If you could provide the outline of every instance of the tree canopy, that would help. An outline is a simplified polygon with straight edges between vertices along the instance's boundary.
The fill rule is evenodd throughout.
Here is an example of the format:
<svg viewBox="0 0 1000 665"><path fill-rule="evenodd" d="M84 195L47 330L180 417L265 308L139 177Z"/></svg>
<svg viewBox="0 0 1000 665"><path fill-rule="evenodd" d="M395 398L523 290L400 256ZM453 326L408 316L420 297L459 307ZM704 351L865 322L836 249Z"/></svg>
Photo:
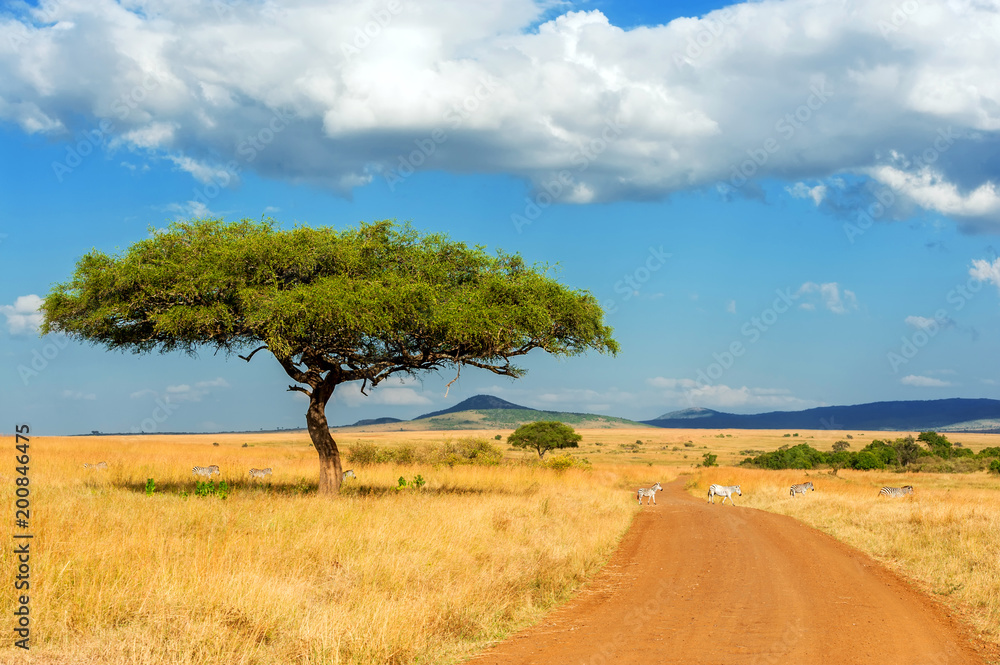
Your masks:
<svg viewBox="0 0 1000 665"><path fill-rule="evenodd" d="M283 231L272 221L204 219L172 223L114 257L95 249L79 259L71 280L54 286L43 303L42 334L58 332L108 348L138 353L179 351L194 355L201 347L238 355L249 362L261 349L270 352L296 384L288 387L310 396L307 424L321 461L320 491L335 492L340 483L340 455L327 426L325 407L335 388L345 382L362 381L362 392L395 374L469 365L514 378L525 373L510 360L537 349L565 357L591 350L615 354L619 348L596 300L589 292L568 289L550 276L547 266L527 265L520 256L451 240L443 234L426 233L386 220L344 229L299 227Z"/></svg>
<svg viewBox="0 0 1000 665"><path fill-rule="evenodd" d="M540 421L519 426L508 438L509 445L518 448L535 450L541 459L549 450L577 447L582 436L574 431L569 425L556 421Z"/></svg>

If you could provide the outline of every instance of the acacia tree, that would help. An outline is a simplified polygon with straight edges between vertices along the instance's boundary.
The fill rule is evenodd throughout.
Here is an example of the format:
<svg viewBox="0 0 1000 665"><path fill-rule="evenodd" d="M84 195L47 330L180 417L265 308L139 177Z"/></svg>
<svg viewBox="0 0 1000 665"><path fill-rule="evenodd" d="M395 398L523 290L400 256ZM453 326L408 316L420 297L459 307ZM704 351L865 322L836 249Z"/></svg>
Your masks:
<svg viewBox="0 0 1000 665"><path fill-rule="evenodd" d="M193 355L203 346L251 361L259 351L268 351L295 383L287 388L308 395L307 427L320 461L319 492L326 494L339 491L342 470L339 450L330 432L324 410L336 387L360 380L362 393L395 374L469 366L516 378L525 372L510 361L537 348L558 355L578 355L590 349L615 354L619 348L595 298L587 292L568 289L549 276L546 267L527 265L518 254L496 253L385 221L343 229L299 227L282 231L271 220L227 223L217 219L176 222L114 256L95 250L80 258L70 281L55 285L44 301L41 334L57 332L110 349L139 353L180 351Z"/></svg>
<svg viewBox="0 0 1000 665"><path fill-rule="evenodd" d="M574 431L570 426L558 421L539 421L519 426L508 438L508 444L516 448L536 450L541 460L545 453L552 450L572 447L576 448L582 436Z"/></svg>

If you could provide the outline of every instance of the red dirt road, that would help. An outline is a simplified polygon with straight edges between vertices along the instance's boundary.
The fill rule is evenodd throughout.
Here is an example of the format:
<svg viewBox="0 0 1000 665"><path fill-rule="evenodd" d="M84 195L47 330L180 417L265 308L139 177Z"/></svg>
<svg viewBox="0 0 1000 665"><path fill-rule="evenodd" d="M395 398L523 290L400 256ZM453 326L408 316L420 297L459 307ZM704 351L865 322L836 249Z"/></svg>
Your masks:
<svg viewBox="0 0 1000 665"><path fill-rule="evenodd" d="M470 661L466 665L595 665L657 663L710 665L767 664L806 662L819 664L940 665L984 664L997 655L994 647L977 641L938 605L868 557L790 518L748 508L709 504L684 492L682 479L668 485L657 497L658 505L643 508L606 568L581 594L542 621Z"/></svg>

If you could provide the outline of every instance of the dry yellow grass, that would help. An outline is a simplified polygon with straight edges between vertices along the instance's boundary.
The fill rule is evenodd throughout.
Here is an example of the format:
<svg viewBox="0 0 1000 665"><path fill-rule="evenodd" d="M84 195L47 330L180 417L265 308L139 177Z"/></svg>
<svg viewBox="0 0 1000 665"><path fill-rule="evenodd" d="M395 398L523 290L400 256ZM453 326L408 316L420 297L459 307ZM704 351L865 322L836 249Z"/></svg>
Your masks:
<svg viewBox="0 0 1000 665"><path fill-rule="evenodd" d="M744 496L735 498L738 505L789 515L871 555L907 577L963 615L991 642L1000 641L1000 479L985 473L963 474L911 474L841 471L836 477L824 472L750 470L739 468L713 468L699 471L688 484L692 493L704 499L709 484L740 485ZM898 487L909 484L915 487L913 495L895 499L877 496L882 486ZM810 480L816 490L790 499L789 486Z"/></svg>
<svg viewBox="0 0 1000 665"><path fill-rule="evenodd" d="M31 658L5 641L0 647L0 660L6 663L145 664L243 663L450 663L535 620L594 573L610 555L635 513L634 487L674 477L671 472L642 465L602 465L589 472L570 470L562 473L530 467L400 467L381 465L357 469L358 479L348 481L341 498L330 500L315 496L317 460L303 433L244 435L40 438L31 439L31 613L33 624ZM234 490L227 500L194 496L191 466L217 464ZM11 510L0 537L11 544L14 488L12 475L0 476L0 497ZM400 474L409 479L419 473L428 481L423 490L394 491ZM9 545L0 549L0 577L12 579L15 563ZM270 483L252 482L245 475L250 467L273 467ZM0 611L11 622L14 598L3 593ZM107 471L84 470L82 463L109 462ZM147 497L143 487L150 476L156 480L156 494ZM2 438L4 449L13 450L13 438Z"/></svg>

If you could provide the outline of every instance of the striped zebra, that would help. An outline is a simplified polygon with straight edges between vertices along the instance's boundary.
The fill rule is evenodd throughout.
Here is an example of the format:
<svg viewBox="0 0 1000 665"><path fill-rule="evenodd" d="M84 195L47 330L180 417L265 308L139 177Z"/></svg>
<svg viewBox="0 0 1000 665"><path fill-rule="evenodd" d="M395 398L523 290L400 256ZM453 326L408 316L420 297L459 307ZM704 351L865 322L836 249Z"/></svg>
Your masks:
<svg viewBox="0 0 1000 665"><path fill-rule="evenodd" d="M196 475L200 475L204 476L209 477L214 473L219 473L221 476L220 468L216 465L206 467L198 466L193 466L193 473Z"/></svg>
<svg viewBox="0 0 1000 665"><path fill-rule="evenodd" d="M107 462L99 462L101 463L94 464L84 463L82 468L89 469L107 469L108 467Z"/></svg>
<svg viewBox="0 0 1000 665"><path fill-rule="evenodd" d="M909 485L900 488L890 487L884 487L879 491L879 496L886 496L892 498L902 497L908 494L913 494L913 487Z"/></svg>
<svg viewBox="0 0 1000 665"><path fill-rule="evenodd" d="M637 492L637 499L640 506L642 497L647 497L647 506L651 499L653 504L656 505L655 496L655 492L662 490L661 484L657 482L649 488L640 488Z"/></svg>
<svg viewBox="0 0 1000 665"><path fill-rule="evenodd" d="M815 489L811 481L803 484L796 484L791 486L790 491L790 495L793 499L796 494L805 494L808 490L815 491Z"/></svg>
<svg viewBox="0 0 1000 665"><path fill-rule="evenodd" d="M346 481L347 478L356 478L356 476L353 470L347 470L342 473L342 482Z"/></svg>
<svg viewBox="0 0 1000 665"><path fill-rule="evenodd" d="M250 477L263 479L263 478L272 474L272 468L267 468L263 469L251 468L249 472Z"/></svg>
<svg viewBox="0 0 1000 665"><path fill-rule="evenodd" d="M723 505L728 498L733 506L735 504L731 496L734 492L738 495L742 496L740 485L734 486L724 486L713 484L709 487L708 493L709 501L714 504L714 497L719 496L723 497Z"/></svg>

